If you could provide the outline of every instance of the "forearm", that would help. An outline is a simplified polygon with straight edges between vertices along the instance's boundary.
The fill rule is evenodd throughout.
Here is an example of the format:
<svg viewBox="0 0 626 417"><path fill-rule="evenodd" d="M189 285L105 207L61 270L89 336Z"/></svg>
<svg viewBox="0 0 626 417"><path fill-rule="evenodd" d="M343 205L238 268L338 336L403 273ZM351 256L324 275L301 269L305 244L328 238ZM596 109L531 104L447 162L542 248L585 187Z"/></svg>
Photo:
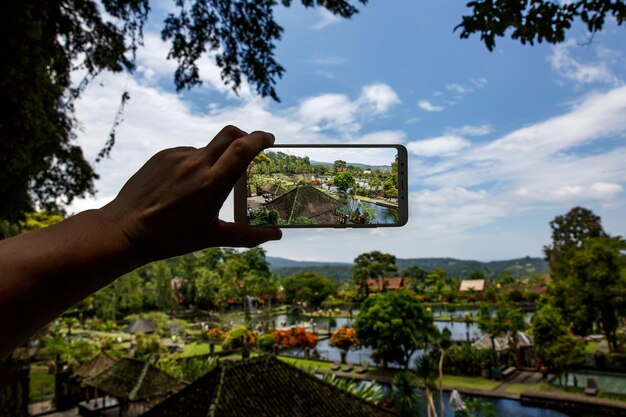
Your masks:
<svg viewBox="0 0 626 417"><path fill-rule="evenodd" d="M112 281L117 277L139 266L140 262L135 259L129 242L105 209L83 212L64 221L44 229L28 233L0 242L0 357L58 315L79 301Z"/></svg>

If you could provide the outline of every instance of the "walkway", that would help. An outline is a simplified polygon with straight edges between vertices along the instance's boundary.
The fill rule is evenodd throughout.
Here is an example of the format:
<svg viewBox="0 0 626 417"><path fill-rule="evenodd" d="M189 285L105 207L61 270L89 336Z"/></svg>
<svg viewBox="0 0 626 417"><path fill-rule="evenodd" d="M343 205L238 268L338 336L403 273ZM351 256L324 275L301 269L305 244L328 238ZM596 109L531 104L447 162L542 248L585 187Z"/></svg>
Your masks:
<svg viewBox="0 0 626 417"><path fill-rule="evenodd" d="M542 379L542 374L538 372L521 371L517 373L514 377L504 382L497 387L496 387L494 391L502 392L506 392L509 387L515 384L528 384L528 385L541 383Z"/></svg>

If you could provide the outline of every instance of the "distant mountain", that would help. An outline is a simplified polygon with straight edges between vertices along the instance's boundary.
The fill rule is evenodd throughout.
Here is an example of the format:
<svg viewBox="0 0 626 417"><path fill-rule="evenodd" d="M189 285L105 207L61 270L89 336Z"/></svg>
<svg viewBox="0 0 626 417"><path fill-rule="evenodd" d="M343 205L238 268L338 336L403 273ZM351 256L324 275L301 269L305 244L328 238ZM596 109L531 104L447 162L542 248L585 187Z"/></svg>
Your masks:
<svg viewBox="0 0 626 417"><path fill-rule="evenodd" d="M431 271L437 268L443 269L451 277L467 278L472 271L482 271L486 278L496 278L506 271L510 272L513 276L522 278L548 273L547 262L542 258L525 257L511 260L484 262L469 260L462 260L451 258L431 258L397 259L398 268L400 272L412 265L416 265L427 271ZM268 257L271 271L276 274L286 276L301 272L317 272L340 281L351 279L353 263L297 261L274 257Z"/></svg>
<svg viewBox="0 0 626 417"><path fill-rule="evenodd" d="M309 261L297 261L284 258L267 256L266 258L269 263L272 270L275 268L303 267L314 267L337 266L345 266L352 267L353 263L331 262Z"/></svg>
<svg viewBox="0 0 626 417"><path fill-rule="evenodd" d="M370 170L391 171L391 165L371 165L360 163L356 163L346 162L346 166L353 166L359 169L364 170ZM313 165L322 165L328 168L332 168L335 164L332 162L328 162L312 161L311 159L310 164Z"/></svg>

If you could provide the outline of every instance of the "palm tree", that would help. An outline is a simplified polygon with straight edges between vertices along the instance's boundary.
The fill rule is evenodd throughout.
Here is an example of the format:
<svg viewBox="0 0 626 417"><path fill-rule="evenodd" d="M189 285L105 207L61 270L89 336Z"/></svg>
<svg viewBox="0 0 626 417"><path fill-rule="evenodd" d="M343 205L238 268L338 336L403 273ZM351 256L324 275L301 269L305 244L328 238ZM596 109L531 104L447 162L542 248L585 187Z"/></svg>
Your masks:
<svg viewBox="0 0 626 417"><path fill-rule="evenodd" d="M451 334L450 330L446 326L439 334L436 341L438 350L440 355L438 368L439 374L439 383L440 405L440 413L442 417L444 416L444 410L443 387L443 367L444 359L446 351L452 344L451 339Z"/></svg>
<svg viewBox="0 0 626 417"><path fill-rule="evenodd" d="M437 366L433 358L429 354L425 354L415 359L415 368L414 372L417 379L417 386L425 391L424 392L427 404L427 417L437 417L437 414L433 398L433 391L436 390Z"/></svg>
<svg viewBox="0 0 626 417"><path fill-rule="evenodd" d="M407 371L397 373L392 382L393 389L392 398L395 406L398 410L401 417L409 417L413 416L416 403L419 401L419 396L417 391L415 388L417 383L415 374Z"/></svg>

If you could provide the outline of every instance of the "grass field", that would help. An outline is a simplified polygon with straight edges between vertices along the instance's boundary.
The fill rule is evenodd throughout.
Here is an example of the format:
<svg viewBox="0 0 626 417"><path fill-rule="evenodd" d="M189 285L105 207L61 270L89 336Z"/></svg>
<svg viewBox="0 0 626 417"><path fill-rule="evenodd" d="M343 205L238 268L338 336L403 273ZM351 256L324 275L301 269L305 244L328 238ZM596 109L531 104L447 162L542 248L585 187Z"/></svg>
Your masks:
<svg viewBox="0 0 626 417"><path fill-rule="evenodd" d="M300 359L288 357L283 357L279 356L278 358L284 362L304 369L330 370L333 364L329 362L310 360L304 359Z"/></svg>
<svg viewBox="0 0 626 417"><path fill-rule="evenodd" d="M194 343L187 344L183 346L183 352L178 355L180 357L188 357L200 355L206 355L210 353L210 345L207 343L200 343L192 342ZM221 351L221 345L217 344L215 346L215 352Z"/></svg>
<svg viewBox="0 0 626 417"><path fill-rule="evenodd" d="M30 395L29 402L32 403L52 399L54 395L55 383L55 379L53 374L49 374L46 368L32 367L30 374L30 383L29 387L30 391Z"/></svg>
<svg viewBox="0 0 626 417"><path fill-rule="evenodd" d="M492 390L496 388L500 383L500 382L479 377L466 376L450 375L443 375L443 386L451 388L463 388L481 390Z"/></svg>
<svg viewBox="0 0 626 417"><path fill-rule="evenodd" d="M504 391L508 393L514 394L518 394L518 395L526 391L536 391L540 390L540 386L533 384L523 384L519 383L521 384L513 384L506 388Z"/></svg>

